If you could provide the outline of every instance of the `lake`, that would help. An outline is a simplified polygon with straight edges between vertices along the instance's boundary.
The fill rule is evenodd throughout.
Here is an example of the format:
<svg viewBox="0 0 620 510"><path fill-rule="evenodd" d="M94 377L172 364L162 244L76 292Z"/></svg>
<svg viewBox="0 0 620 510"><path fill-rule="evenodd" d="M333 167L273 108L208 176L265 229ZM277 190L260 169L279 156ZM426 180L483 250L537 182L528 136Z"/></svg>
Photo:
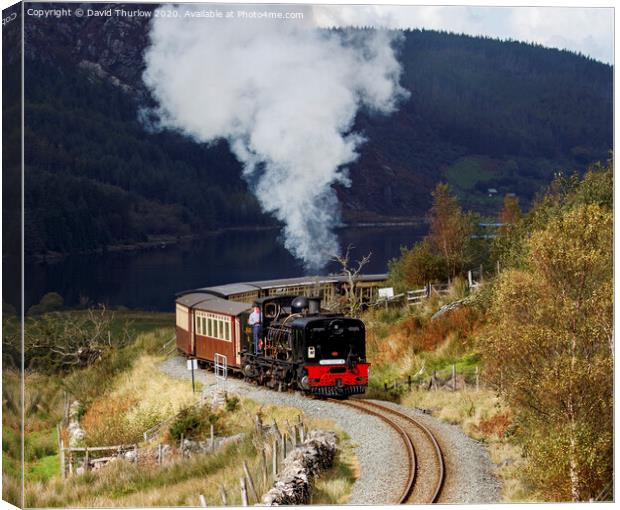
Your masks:
<svg viewBox="0 0 620 510"><path fill-rule="evenodd" d="M292 277L305 275L304 267L286 251L278 241L279 230L245 232L235 231L216 234L200 240L137 251L113 252L66 257L56 262L25 264L25 304L26 310L48 292L57 292L63 296L66 306L77 306L80 302L103 303L113 306L123 305L129 308L158 311L173 311L175 293L189 289L226 283ZM353 244L352 257L354 261L371 252L371 259L363 273L386 273L389 260L400 255L400 245L410 245L426 234L426 226L399 226L395 227L348 227L337 231L342 247ZM338 264L332 263L322 271L322 275L338 271Z"/></svg>

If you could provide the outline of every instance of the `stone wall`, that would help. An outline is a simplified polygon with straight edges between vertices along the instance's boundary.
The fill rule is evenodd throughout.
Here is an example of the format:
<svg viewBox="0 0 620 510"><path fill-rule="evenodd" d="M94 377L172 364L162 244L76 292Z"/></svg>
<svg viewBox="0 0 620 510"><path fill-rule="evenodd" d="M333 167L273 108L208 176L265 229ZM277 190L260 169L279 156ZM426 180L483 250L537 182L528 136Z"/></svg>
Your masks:
<svg viewBox="0 0 620 510"><path fill-rule="evenodd" d="M312 489L312 478L322 470L327 469L332 466L337 446L336 436L333 432L318 430L312 430L308 435L303 444L294 449L285 459L283 467L274 485L262 498L262 504L270 506L277 505L301 505L309 503Z"/></svg>

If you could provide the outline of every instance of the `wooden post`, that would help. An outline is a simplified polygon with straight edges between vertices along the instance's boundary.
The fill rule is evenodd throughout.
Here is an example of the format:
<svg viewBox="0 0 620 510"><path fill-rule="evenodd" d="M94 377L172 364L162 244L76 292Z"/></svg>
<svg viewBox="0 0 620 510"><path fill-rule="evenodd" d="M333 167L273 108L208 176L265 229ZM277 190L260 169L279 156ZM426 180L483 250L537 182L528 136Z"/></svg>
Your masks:
<svg viewBox="0 0 620 510"><path fill-rule="evenodd" d="M274 480L277 476L278 470L278 442L275 438L272 444L272 472Z"/></svg>
<svg viewBox="0 0 620 510"><path fill-rule="evenodd" d="M210 450L213 452L215 448L214 431L214 424L211 424L210 427Z"/></svg>
<svg viewBox="0 0 620 510"><path fill-rule="evenodd" d="M207 507L206 499L205 498L203 494L199 495L199 499L200 507Z"/></svg>
<svg viewBox="0 0 620 510"><path fill-rule="evenodd" d="M388 384L386 383L384 383L384 392L387 393L388 389Z"/></svg>
<svg viewBox="0 0 620 510"><path fill-rule="evenodd" d="M244 460L243 464L243 468L245 475L249 484L251 495L255 503L259 502L258 501L258 495L255 487L254 482L250 473L246 462Z"/></svg>
<svg viewBox="0 0 620 510"><path fill-rule="evenodd" d="M222 505L225 506L227 506L227 497L226 492L223 486L221 484L219 487L220 496L222 501Z"/></svg>
<svg viewBox="0 0 620 510"><path fill-rule="evenodd" d="M281 433L277 425L277 423L274 418L272 427L274 428L274 431L277 437L280 438L282 434Z"/></svg>
<svg viewBox="0 0 620 510"><path fill-rule="evenodd" d="M305 430L303 424L300 424L299 427L300 443L302 443L302 445L305 441Z"/></svg>
<svg viewBox="0 0 620 510"><path fill-rule="evenodd" d="M496 269L497 275L499 275L501 271L500 270L500 262L501 261L497 260L496 265Z"/></svg>
<svg viewBox="0 0 620 510"><path fill-rule="evenodd" d="M452 390L455 391L456 391L456 371L455 364L453 364L452 367Z"/></svg>
<svg viewBox="0 0 620 510"><path fill-rule="evenodd" d="M263 484L266 488L268 481L268 473L266 457L265 448L261 448L261 464L262 470Z"/></svg>
<svg viewBox="0 0 620 510"><path fill-rule="evenodd" d="M241 500L242 506L247 507L248 505L248 498L247 494L246 481L244 477L241 477L240 480L241 496Z"/></svg>
<svg viewBox="0 0 620 510"><path fill-rule="evenodd" d="M483 266L481 263L480 268L480 283L482 283L484 279L483 274Z"/></svg>
<svg viewBox="0 0 620 510"><path fill-rule="evenodd" d="M262 420L259 414L256 414L255 420L256 424L256 431L260 433L263 431L262 424Z"/></svg>
<svg viewBox="0 0 620 510"><path fill-rule="evenodd" d="M470 270L469 269L467 274L468 276L468 282L469 288L472 288L473 286L473 280L472 271Z"/></svg>
<svg viewBox="0 0 620 510"><path fill-rule="evenodd" d="M88 471L89 467L89 455L88 448L87 446L85 450L84 465L84 470L87 471Z"/></svg>
<svg viewBox="0 0 620 510"><path fill-rule="evenodd" d="M479 368L477 365L475 368L475 375L476 391L479 391Z"/></svg>
<svg viewBox="0 0 620 510"><path fill-rule="evenodd" d="M66 478L65 454L64 442L62 438L60 440L59 458L60 456L60 467L62 479Z"/></svg>
<svg viewBox="0 0 620 510"><path fill-rule="evenodd" d="M135 444L133 445L134 457L134 463L137 464L138 462L138 448L137 444Z"/></svg>
<svg viewBox="0 0 620 510"><path fill-rule="evenodd" d="M434 390L437 390L438 388L436 373L436 370L433 370L431 382L431 385Z"/></svg>
<svg viewBox="0 0 620 510"><path fill-rule="evenodd" d="M290 428L291 446L293 448L295 448L298 444L298 426L294 425Z"/></svg>
<svg viewBox="0 0 620 510"><path fill-rule="evenodd" d="M69 449L69 463L68 468L69 466L68 472L69 470L69 475L72 476L73 474L73 457L71 449Z"/></svg>
<svg viewBox="0 0 620 510"><path fill-rule="evenodd" d="M157 461L158 465L161 465L162 463L162 444L160 443L158 444L158 448Z"/></svg>
<svg viewBox="0 0 620 510"><path fill-rule="evenodd" d="M286 436L284 434L281 439L281 446L280 450L282 458L282 464L285 458L286 458L287 452Z"/></svg>
<svg viewBox="0 0 620 510"><path fill-rule="evenodd" d="M409 373L407 381L408 385L408 390L411 391L412 383L411 375Z"/></svg>

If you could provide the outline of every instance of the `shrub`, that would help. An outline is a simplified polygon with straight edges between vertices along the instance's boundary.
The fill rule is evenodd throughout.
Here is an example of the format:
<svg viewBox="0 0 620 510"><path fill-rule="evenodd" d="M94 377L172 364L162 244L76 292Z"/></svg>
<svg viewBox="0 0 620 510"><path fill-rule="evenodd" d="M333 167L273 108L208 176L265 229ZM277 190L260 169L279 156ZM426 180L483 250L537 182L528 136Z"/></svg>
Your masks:
<svg viewBox="0 0 620 510"><path fill-rule="evenodd" d="M169 428L169 432L172 438L179 440L182 436L186 438L197 438L208 432L211 424L215 425L218 420L218 416L209 412L206 408L190 407L181 411Z"/></svg>
<svg viewBox="0 0 620 510"><path fill-rule="evenodd" d="M226 411L229 412L235 412L238 408L240 403L239 398L235 396L231 397L226 396L225 407Z"/></svg>

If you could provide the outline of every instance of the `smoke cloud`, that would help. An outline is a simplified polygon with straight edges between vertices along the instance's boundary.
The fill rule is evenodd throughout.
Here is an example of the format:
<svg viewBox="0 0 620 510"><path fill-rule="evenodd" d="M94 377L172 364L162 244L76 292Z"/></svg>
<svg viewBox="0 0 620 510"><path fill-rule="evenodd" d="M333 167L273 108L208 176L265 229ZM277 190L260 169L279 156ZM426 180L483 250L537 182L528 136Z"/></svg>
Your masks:
<svg viewBox="0 0 620 510"><path fill-rule="evenodd" d="M320 30L292 22L257 20L198 20L184 17L182 9L167 6L165 10L180 9L178 18L153 18L149 45L145 53L146 67L143 78L159 105L155 111L161 127L177 129L201 142L225 139L244 168L243 175L263 209L284 223L284 246L310 270L320 270L340 249L332 228L340 222L340 210L333 184L350 185L346 166L356 160L364 135L352 132L355 115L361 107L384 115L390 113L407 93L399 84L401 70L393 46L393 35L386 31L357 32Z"/></svg>

